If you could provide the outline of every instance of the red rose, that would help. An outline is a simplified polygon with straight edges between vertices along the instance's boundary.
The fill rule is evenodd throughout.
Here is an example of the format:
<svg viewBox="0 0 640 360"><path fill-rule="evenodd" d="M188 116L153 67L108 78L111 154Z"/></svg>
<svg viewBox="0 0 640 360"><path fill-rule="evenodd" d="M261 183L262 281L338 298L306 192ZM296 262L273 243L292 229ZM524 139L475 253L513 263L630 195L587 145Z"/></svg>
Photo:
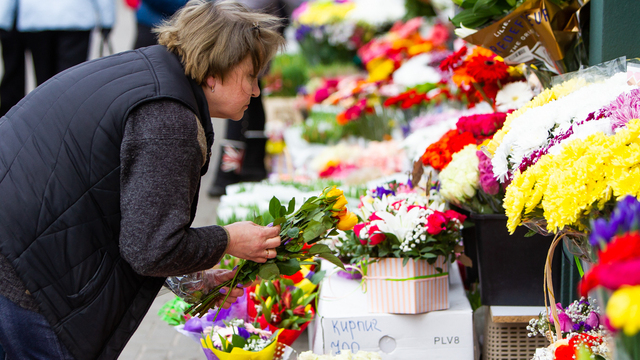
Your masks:
<svg viewBox="0 0 640 360"><path fill-rule="evenodd" d="M443 212L436 211L436 212L432 214L427 217L427 232L431 235L436 235L447 228L445 226L447 220Z"/></svg>
<svg viewBox="0 0 640 360"><path fill-rule="evenodd" d="M377 245L386 239L386 236L380 230L377 225L376 225L369 227L369 245L371 246L375 246Z"/></svg>

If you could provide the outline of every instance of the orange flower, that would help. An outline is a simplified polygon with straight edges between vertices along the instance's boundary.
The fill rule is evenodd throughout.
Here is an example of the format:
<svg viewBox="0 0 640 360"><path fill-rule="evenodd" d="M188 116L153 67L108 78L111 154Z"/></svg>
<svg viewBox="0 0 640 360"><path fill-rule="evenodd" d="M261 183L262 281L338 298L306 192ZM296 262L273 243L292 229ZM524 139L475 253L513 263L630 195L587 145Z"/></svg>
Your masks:
<svg viewBox="0 0 640 360"><path fill-rule="evenodd" d="M344 195L340 195L337 199L333 205L334 212L335 211L342 211L345 207L348 202Z"/></svg>
<svg viewBox="0 0 640 360"><path fill-rule="evenodd" d="M344 231L351 230L352 230L355 225L357 224L358 220L357 216L353 213L348 211L346 211L344 215L339 217L339 221L337 225L336 224L337 229Z"/></svg>

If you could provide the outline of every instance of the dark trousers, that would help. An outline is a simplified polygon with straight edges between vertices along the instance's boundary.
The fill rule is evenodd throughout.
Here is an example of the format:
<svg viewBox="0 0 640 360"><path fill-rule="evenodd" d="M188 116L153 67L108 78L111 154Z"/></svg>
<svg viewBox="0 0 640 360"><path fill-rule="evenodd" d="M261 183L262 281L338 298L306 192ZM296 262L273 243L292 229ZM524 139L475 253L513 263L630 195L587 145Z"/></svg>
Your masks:
<svg viewBox="0 0 640 360"><path fill-rule="evenodd" d="M219 166L213 183L209 191L210 196L217 196L225 194L225 186L240 182L260 181L268 177L264 163L266 152L266 137L264 133L266 119L261 95L251 99L250 103L241 120L237 121L228 119L225 139L221 140L221 152Z"/></svg>
<svg viewBox="0 0 640 360"><path fill-rule="evenodd" d="M15 30L9 31L0 31L0 40L2 44L2 57L4 65L4 74L0 86L0 116L4 115L25 96L26 90L25 85L25 50L31 50L37 85L41 84L58 73L87 60L89 53L89 47L91 31L57 31L19 32Z"/></svg>
<svg viewBox="0 0 640 360"><path fill-rule="evenodd" d="M83 62L87 60L89 55L89 47L91 31L88 30L84 31L50 31L28 32L22 32L27 48L31 51L37 84L41 84L58 73Z"/></svg>
<svg viewBox="0 0 640 360"><path fill-rule="evenodd" d="M0 40L2 47L2 59L4 66L4 74L0 83L0 116L4 116L8 111L24 97L26 92L25 75L25 47L20 33L14 29L10 31L0 30Z"/></svg>
<svg viewBox="0 0 640 360"><path fill-rule="evenodd" d="M12 360L27 359L50 359L73 360L74 358L64 346L60 342L57 336L43 315L29 310L24 309L6 298L0 295L0 338L0 343L1 347L6 354L6 359Z"/></svg>

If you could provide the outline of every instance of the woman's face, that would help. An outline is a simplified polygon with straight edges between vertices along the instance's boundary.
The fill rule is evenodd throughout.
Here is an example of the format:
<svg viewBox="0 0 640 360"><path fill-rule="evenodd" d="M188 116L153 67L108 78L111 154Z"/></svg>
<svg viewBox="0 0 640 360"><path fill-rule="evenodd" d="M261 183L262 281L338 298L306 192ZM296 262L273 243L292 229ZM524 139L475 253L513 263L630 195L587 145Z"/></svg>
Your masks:
<svg viewBox="0 0 640 360"><path fill-rule="evenodd" d="M207 100L211 117L222 118L228 118L234 120L240 120L248 107L251 97L256 97L261 93L258 84L257 74L254 74L251 58L248 56L232 70L225 78L224 82L218 77L211 76L207 78L202 86Z"/></svg>

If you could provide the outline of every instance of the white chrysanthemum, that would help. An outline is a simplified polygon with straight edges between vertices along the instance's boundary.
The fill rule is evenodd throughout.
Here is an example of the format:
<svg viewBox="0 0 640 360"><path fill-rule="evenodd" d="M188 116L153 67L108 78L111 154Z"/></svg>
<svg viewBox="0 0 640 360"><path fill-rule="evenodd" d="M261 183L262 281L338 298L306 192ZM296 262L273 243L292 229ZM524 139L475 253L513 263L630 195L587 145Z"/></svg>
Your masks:
<svg viewBox="0 0 640 360"><path fill-rule="evenodd" d="M497 148L492 159L493 170L495 177L503 181L509 177L509 172L518 168L524 157L529 155L534 151L547 146L553 137L553 133L559 130L568 128L567 124L572 124L586 119L589 114L603 107L613 101L620 94L633 88L626 83L626 73L619 73L604 81L585 86L566 96L539 107L533 108L513 120L510 125L511 128Z"/></svg>
<svg viewBox="0 0 640 360"><path fill-rule="evenodd" d="M523 81L513 82L506 85L497 93L496 100L496 104L499 111L504 112L513 109L517 109L523 106L533 98L534 94L529 85Z"/></svg>
<svg viewBox="0 0 640 360"><path fill-rule="evenodd" d="M455 203L459 203L471 198L475 195L479 184L479 161L476 153L477 149L475 144L469 144L460 151L452 155L452 160L441 172L439 177L441 185L440 190L441 195L447 200Z"/></svg>
<svg viewBox="0 0 640 360"><path fill-rule="evenodd" d="M410 88L427 83L438 83L442 78L440 74L432 67L428 65L431 60L431 55L425 53L413 57L405 63L393 73L393 83L401 85Z"/></svg>
<svg viewBox="0 0 640 360"><path fill-rule="evenodd" d="M595 120L586 122L578 126L574 126L573 130L573 134L566 139L560 143L550 147L548 153L553 155L557 155L561 152L563 145L574 139L584 139L589 136L596 133L600 132L610 136L614 134L612 130L610 118L602 118L604 119Z"/></svg>
<svg viewBox="0 0 640 360"><path fill-rule="evenodd" d="M299 360L317 360L318 358L318 356L311 351L307 351L300 353L297 358Z"/></svg>
<svg viewBox="0 0 640 360"><path fill-rule="evenodd" d="M354 355L353 360L380 360L382 359L379 353L373 352L359 351Z"/></svg>

